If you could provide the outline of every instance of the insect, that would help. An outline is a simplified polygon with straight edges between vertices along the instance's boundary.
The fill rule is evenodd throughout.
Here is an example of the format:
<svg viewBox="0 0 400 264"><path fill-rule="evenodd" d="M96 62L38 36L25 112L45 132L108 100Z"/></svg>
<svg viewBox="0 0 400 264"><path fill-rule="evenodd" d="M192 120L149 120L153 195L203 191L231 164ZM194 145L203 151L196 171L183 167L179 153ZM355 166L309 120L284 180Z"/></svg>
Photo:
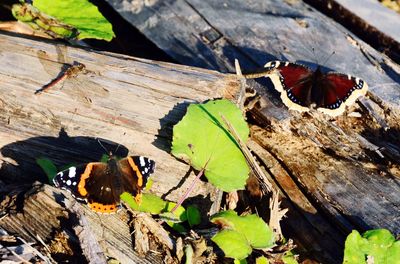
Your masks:
<svg viewBox="0 0 400 264"><path fill-rule="evenodd" d="M306 66L295 63L282 61L270 61L264 67L264 74L259 73L243 75L247 78L255 78L263 76L269 77L275 89L280 92L280 96L283 102L288 108L303 112L309 110L314 107L318 110L326 114L333 116L337 116L341 114L345 111L345 107L351 105L361 96L365 95L368 89L367 83L361 79L350 75L334 72L322 73L320 66L314 71Z"/></svg>
<svg viewBox="0 0 400 264"><path fill-rule="evenodd" d="M54 79L49 83L43 86L42 88L35 91L35 95L36 93L37 95L47 91L60 82L68 78L71 78L75 76L80 72L84 72L86 71L85 68L86 68L84 64L78 62L72 65L69 65L67 69L62 72L58 77Z"/></svg>
<svg viewBox="0 0 400 264"><path fill-rule="evenodd" d="M145 186L148 178L154 172L155 166L155 162L147 157L139 156L129 156L119 160L114 156L111 153L106 163L102 162L92 162L75 167L71 167L66 170L60 172L54 177L53 181L56 187L68 190L75 197L79 200L84 200L93 211L101 213L113 213L117 211L120 200L120 196L123 192L127 192L133 194L137 203L141 203L141 191Z"/></svg>

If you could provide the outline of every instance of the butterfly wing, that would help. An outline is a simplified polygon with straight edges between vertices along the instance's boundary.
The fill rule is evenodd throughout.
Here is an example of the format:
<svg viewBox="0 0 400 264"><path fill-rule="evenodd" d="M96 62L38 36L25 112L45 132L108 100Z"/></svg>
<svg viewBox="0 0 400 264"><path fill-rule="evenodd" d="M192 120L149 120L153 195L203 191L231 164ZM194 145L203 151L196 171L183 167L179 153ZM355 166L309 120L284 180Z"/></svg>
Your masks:
<svg viewBox="0 0 400 264"><path fill-rule="evenodd" d="M58 173L53 180L55 186L67 190L77 199L86 201L91 209L97 212L104 213L114 213L117 209L117 205L119 202L119 196L116 195L113 188L113 183L114 177L110 172L106 163L97 162L93 162L87 164L68 168L68 169Z"/></svg>
<svg viewBox="0 0 400 264"><path fill-rule="evenodd" d="M148 178L154 172L155 166L154 161L142 156L131 156L117 161L113 158L108 161L108 163L95 162L75 167L71 167L64 171L58 173L53 180L55 186L69 191L72 195L78 199L87 201L90 208L95 211L101 213L112 213L117 211L121 192L127 192L132 193L140 204L141 198L141 191L146 184Z"/></svg>
<svg viewBox="0 0 400 264"><path fill-rule="evenodd" d="M89 173L86 170L88 164L83 164L78 166L72 166L67 169L57 173L53 180L54 185L59 188L64 189L68 191L76 198L80 200L85 200L87 196L87 192L80 188L79 188L81 181L87 178Z"/></svg>
<svg viewBox="0 0 400 264"><path fill-rule="evenodd" d="M80 192L86 193L87 201L90 208L94 211L101 213L113 213L117 211L120 198L120 193L116 187L117 177L115 174L116 172L112 170L108 164L104 163L97 162L95 163L88 163L86 170L87 174L84 175L81 180L81 185L77 187L80 188ZM86 177L85 175L90 175Z"/></svg>
<svg viewBox="0 0 400 264"><path fill-rule="evenodd" d="M141 195L141 191L146 185L148 179L151 174L154 173L155 167L155 162L147 157L139 156L129 156L119 161L119 167L121 171L123 191L131 193L135 196L136 201L140 203Z"/></svg>
<svg viewBox="0 0 400 264"><path fill-rule="evenodd" d="M280 92L282 101L288 108L303 112L309 110L308 106L312 103L311 99L312 79L314 72L307 67L299 64L280 61L270 61L264 67L268 70L272 70L272 72L267 75L271 80L276 90Z"/></svg>
<svg viewBox="0 0 400 264"><path fill-rule="evenodd" d="M359 97L365 95L367 91L368 87L367 83L359 78L344 74L333 72L331 72L324 75L319 86L323 87L324 94L323 99L322 105L317 109L322 112L323 112L332 116L336 116L341 114L344 112L346 105L349 106L355 102Z"/></svg>

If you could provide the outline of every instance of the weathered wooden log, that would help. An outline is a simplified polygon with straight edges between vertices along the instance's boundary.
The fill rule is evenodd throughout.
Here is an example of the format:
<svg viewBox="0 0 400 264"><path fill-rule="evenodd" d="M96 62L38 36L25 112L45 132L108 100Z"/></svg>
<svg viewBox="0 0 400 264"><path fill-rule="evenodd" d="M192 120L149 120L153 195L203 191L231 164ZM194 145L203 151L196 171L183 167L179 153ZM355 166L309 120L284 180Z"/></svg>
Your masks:
<svg viewBox="0 0 400 264"><path fill-rule="evenodd" d="M265 161L265 166L271 169L271 174L296 209L290 212L299 212L302 220L286 218L287 230L300 232L295 235L309 249L319 252L320 259L331 262L340 262L340 255L345 235L352 229L387 228L396 234L400 232L398 220L400 214L399 185L399 159L400 67L395 63L359 39L343 27L301 1L231 1L227 2L191 0L187 1L140 1L129 4L125 1L109 0L111 6L159 47L180 63L224 71L233 71L233 59L239 59L243 71L251 71L263 66L267 61L275 59L296 61L315 68L318 59L325 70L332 69L357 76L366 80L370 88L370 99L362 99L344 116L333 119L314 112L301 114L287 110L282 104L268 81L249 82L249 86L255 89L263 98L257 106L250 111L252 126L252 139L257 142L258 156ZM297 225L304 226L311 225L315 232L302 232L297 230ZM324 237L333 237L330 245L321 245ZM337 52L327 61L332 52Z"/></svg>
<svg viewBox="0 0 400 264"><path fill-rule="evenodd" d="M385 54L398 63L400 62L400 22L399 15L394 11L387 8L377 1L369 0L365 1L357 0L346 1L342 0L324 1L318 0L305 0L305 2L312 5L334 19L336 21L343 25L366 42L378 50Z"/></svg>
<svg viewBox="0 0 400 264"><path fill-rule="evenodd" d="M46 185L38 189L35 195L24 195L34 181L48 182L44 173L35 162L38 157L45 157L51 160L58 166L99 160L106 152L98 142L98 138L109 151L118 150L117 155L136 154L153 158L158 165L153 177L152 192L166 199L176 201L195 177L189 166L169 155L172 126L185 114L187 104L233 94L241 87L235 75L227 75L212 71L158 62L70 47L46 40L36 40L0 34L0 130L1 162L0 179L6 187L1 193L1 214L0 226L12 234L16 234L30 241L34 241L37 233L44 241L54 243L56 233L75 241L71 247L87 256L98 251L83 250L82 240L73 227L89 221L88 226L96 237L108 257L113 257L123 262L158 263L162 261L156 256L148 255L147 262L134 253L127 214L101 215L91 212L84 206L84 214L71 210L63 211L61 201L73 203L74 199ZM40 89L60 74L65 63L73 64L74 60L86 66L86 73L79 73L74 77L68 78L44 92L35 94ZM217 191L208 183L200 182L190 197L202 197L203 212L208 212L217 196ZM72 223L71 216L79 219ZM60 224L66 230L60 232ZM21 184L29 186L22 189Z"/></svg>

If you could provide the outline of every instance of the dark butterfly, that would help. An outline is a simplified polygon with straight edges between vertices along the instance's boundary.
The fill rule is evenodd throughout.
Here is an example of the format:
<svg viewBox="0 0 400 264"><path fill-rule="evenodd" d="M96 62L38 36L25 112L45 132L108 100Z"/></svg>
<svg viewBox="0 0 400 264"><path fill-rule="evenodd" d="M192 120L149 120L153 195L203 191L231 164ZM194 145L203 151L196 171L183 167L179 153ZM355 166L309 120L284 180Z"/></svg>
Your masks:
<svg viewBox="0 0 400 264"><path fill-rule="evenodd" d="M283 102L289 109L293 109L299 111L307 111L313 106L323 113L333 116L341 115L345 111L345 107L349 106L355 102L357 98L366 94L368 87L367 83L359 78L340 73L334 72L323 73L319 67L314 71L307 67L299 64L289 62L277 61L271 61L264 66L267 73L266 77L270 77L275 89L281 93L281 98Z"/></svg>
<svg viewBox="0 0 400 264"><path fill-rule="evenodd" d="M90 208L94 211L102 213L112 213L117 211L120 200L120 195L124 192L132 193L139 204L141 200L141 191L146 184L148 177L154 172L155 166L154 161L142 156L131 156L118 160L111 154L106 163L100 162L93 162L75 167L71 167L57 174L53 180L55 186L68 190L78 199L87 201Z"/></svg>

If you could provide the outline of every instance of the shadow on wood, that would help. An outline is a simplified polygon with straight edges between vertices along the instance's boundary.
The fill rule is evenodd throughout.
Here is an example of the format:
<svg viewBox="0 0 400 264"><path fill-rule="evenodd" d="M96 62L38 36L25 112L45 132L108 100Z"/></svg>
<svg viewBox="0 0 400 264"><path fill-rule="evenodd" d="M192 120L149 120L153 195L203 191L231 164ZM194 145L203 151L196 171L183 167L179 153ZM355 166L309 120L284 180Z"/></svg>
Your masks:
<svg viewBox="0 0 400 264"><path fill-rule="evenodd" d="M121 157L126 157L128 153L128 149L116 142L113 142L105 139L81 136L70 137L62 127L59 133L59 137L42 136L29 138L3 146L0 150L3 160L7 160L2 165L0 171L0 181L6 183L15 183L28 184L37 181L48 183L47 177L37 163L36 159L41 158L45 158L50 160L58 167L60 171L68 166L77 165L90 162L99 162L103 155L108 155L110 151L115 155ZM102 148L101 143L106 149ZM118 152L114 153L115 149Z"/></svg>

